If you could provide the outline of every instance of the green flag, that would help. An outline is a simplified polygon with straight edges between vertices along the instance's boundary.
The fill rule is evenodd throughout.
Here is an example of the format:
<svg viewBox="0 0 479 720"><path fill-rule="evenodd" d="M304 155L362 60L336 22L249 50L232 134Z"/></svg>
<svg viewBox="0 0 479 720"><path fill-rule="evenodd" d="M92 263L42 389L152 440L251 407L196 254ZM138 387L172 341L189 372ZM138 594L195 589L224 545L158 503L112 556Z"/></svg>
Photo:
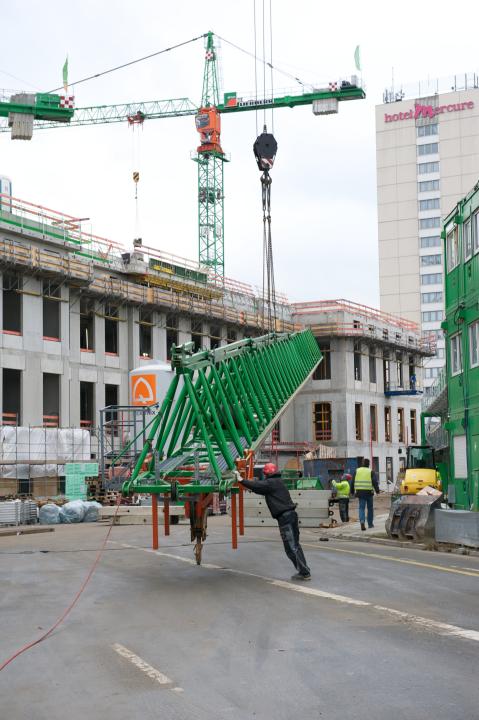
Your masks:
<svg viewBox="0 0 479 720"><path fill-rule="evenodd" d="M360 46L358 45L355 50L354 57L356 69L361 72L360 52Z"/></svg>
<svg viewBox="0 0 479 720"><path fill-rule="evenodd" d="M63 83L65 91L65 94L68 90L68 56L67 56L64 64L62 74L63 72Z"/></svg>

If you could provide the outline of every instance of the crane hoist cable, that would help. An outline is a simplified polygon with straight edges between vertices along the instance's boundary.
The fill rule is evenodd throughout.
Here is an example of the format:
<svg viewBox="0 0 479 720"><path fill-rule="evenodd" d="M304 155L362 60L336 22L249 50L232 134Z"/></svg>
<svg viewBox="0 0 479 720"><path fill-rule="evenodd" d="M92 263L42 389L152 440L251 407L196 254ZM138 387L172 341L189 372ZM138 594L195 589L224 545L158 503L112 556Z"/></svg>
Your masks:
<svg viewBox="0 0 479 720"><path fill-rule="evenodd" d="M271 223L271 188L272 180L270 173L274 163L277 150L277 143L273 135L267 131L267 126L264 124L263 133L258 136L253 146L254 153L258 167L261 173L262 202L263 216L263 286L262 293L264 326L270 332L275 332L276 302Z"/></svg>

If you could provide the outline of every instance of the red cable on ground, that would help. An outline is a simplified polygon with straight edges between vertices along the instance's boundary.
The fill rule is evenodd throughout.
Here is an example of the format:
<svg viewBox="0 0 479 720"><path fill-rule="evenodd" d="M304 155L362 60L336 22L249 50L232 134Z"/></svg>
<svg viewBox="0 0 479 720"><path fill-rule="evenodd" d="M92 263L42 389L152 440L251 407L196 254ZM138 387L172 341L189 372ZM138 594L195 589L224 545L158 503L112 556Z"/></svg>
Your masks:
<svg viewBox="0 0 479 720"><path fill-rule="evenodd" d="M0 665L0 672L20 655L44 640L61 624L75 606L80 597L94 573L103 553L110 535L120 506L121 496L119 496L116 509L111 521L108 531L84 582L70 604L61 616L50 629L37 639L26 645L17 651Z"/></svg>

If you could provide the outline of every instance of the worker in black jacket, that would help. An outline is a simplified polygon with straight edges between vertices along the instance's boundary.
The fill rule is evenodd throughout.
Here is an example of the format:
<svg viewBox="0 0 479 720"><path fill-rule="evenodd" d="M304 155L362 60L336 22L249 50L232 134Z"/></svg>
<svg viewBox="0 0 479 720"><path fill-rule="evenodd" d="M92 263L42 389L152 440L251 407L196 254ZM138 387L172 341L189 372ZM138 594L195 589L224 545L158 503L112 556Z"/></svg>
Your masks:
<svg viewBox="0 0 479 720"><path fill-rule="evenodd" d="M263 495L273 518L277 520L286 553L298 572L291 578L295 580L309 581L312 577L299 541L299 528L298 517L290 494L283 482L276 466L272 463L267 463L263 469L264 480L248 480L238 478L244 487L259 495Z"/></svg>

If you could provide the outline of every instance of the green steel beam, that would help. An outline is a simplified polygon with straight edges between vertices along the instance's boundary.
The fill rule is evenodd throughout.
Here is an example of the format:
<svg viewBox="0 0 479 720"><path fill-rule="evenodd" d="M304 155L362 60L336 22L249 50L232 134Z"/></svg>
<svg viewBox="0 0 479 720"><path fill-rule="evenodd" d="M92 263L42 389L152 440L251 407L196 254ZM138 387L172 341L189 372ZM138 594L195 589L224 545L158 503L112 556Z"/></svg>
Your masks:
<svg viewBox="0 0 479 720"><path fill-rule="evenodd" d="M266 335L255 339L249 338L215 350L194 353L192 343L174 348L172 354L172 367L175 371L175 376L152 425L144 448L139 457L131 477L123 486L123 493L146 492L162 493L171 491L171 482L181 478L186 484L178 486L180 493L226 491L235 481L234 472L236 459L243 457L245 448L255 450L271 431L282 413L308 379L321 359L321 354L312 333L308 330L303 332ZM191 469L197 460L203 465L197 478ZM150 452L153 456L146 471L141 471Z"/></svg>

